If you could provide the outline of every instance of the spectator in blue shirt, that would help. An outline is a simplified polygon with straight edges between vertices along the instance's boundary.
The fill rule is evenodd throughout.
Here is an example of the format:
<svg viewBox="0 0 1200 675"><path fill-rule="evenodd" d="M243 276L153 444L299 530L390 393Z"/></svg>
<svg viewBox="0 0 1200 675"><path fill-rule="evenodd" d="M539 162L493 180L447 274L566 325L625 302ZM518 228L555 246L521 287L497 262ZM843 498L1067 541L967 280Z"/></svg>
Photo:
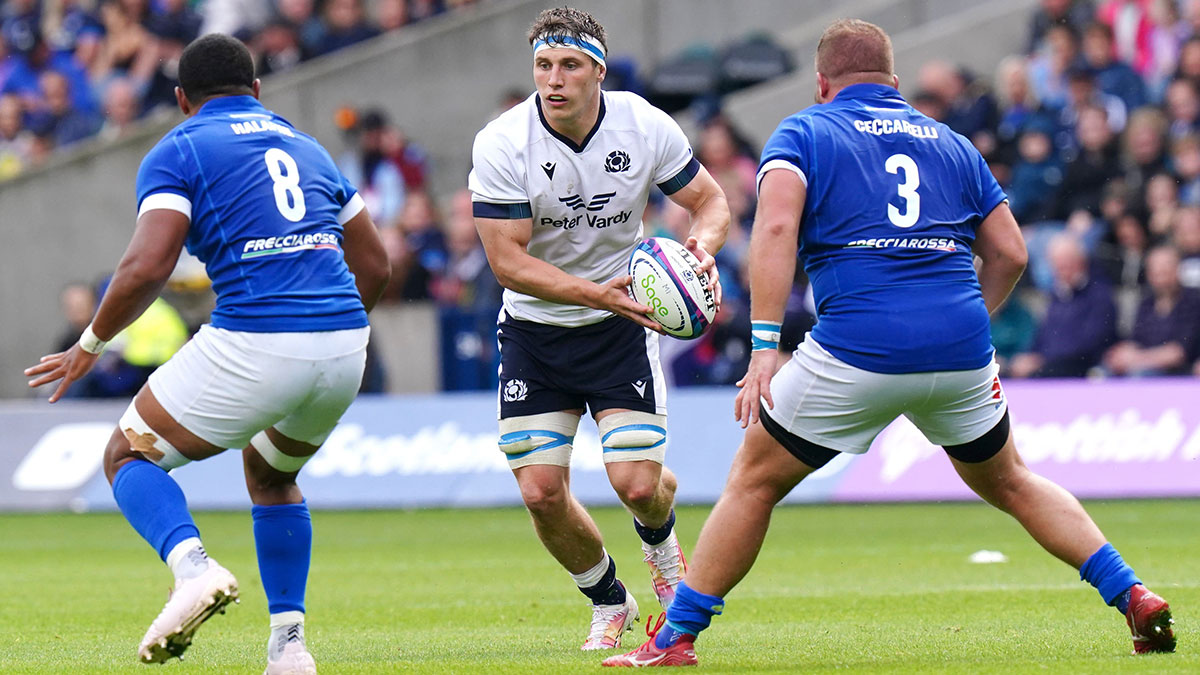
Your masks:
<svg viewBox="0 0 1200 675"><path fill-rule="evenodd" d="M1144 82L1133 68L1115 58L1112 29L1105 24L1098 22L1089 25L1085 32L1082 43L1083 56L1087 66L1095 73L1096 84L1100 91L1120 98L1128 110L1133 110L1146 104L1147 98Z"/></svg>
<svg viewBox="0 0 1200 675"><path fill-rule="evenodd" d="M71 103L70 86L66 77L55 71L46 71L41 75L40 83L44 107L35 113L36 122L33 126L44 126L53 137L56 147L63 147L89 137L100 129L100 121L98 116L74 108Z"/></svg>
<svg viewBox="0 0 1200 675"><path fill-rule="evenodd" d="M1053 126L1040 118L1035 118L1026 126L1018 140L1018 159L1013 168L1011 181L1006 190L1013 214L1020 223L1032 223L1052 217L1056 191L1063 181L1062 165L1055 154L1052 140Z"/></svg>
<svg viewBox="0 0 1200 675"><path fill-rule="evenodd" d="M379 35L379 30L366 20L361 0L327 0L322 19L324 32L314 49L314 55L323 55Z"/></svg>
<svg viewBox="0 0 1200 675"><path fill-rule="evenodd" d="M1116 310L1111 287L1089 271L1090 262L1082 244L1074 235L1064 233L1056 236L1049 244L1048 253L1055 280L1055 289L1031 350L1014 356L1011 362L1009 374L1014 377L1080 377L1099 364L1104 351L1115 340Z"/></svg>
<svg viewBox="0 0 1200 675"><path fill-rule="evenodd" d="M1173 375L1186 374L1200 350L1200 295L1196 290L1182 288L1179 273L1180 253L1170 246L1159 246L1149 251L1146 261L1147 292L1139 305L1135 322L1129 338L1118 343L1106 352L1103 360L1105 369L1109 374L1130 376Z"/></svg>

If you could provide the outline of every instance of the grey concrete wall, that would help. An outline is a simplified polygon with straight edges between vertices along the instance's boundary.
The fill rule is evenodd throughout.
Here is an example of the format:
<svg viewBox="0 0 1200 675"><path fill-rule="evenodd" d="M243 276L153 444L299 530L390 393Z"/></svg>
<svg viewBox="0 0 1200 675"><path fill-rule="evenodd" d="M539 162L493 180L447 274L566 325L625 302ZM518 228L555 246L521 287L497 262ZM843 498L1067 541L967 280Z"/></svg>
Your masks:
<svg viewBox="0 0 1200 675"><path fill-rule="evenodd" d="M931 59L943 59L967 67L990 82L999 61L1006 56L1020 51L1025 41L1029 17L1038 0L931 0L927 3L869 0L857 16L880 25L892 35L901 92L909 94L920 66ZM725 112L750 139L759 144L763 143L783 118L812 104L816 78L811 64L820 32L833 16L825 16L789 32L784 36L802 67L789 76L728 96L724 106ZM911 7L923 3L919 12Z"/></svg>
<svg viewBox="0 0 1200 675"><path fill-rule="evenodd" d="M317 137L336 154L343 145L333 123L333 113L340 105L380 105L432 154L434 191L443 196L465 185L472 136L493 114L501 92L512 86L532 91L529 49L523 35L538 10L558 3L541 0L500 0L338 53L264 83L263 102ZM62 325L57 306L57 293L69 280L92 280L113 269L128 240L133 225L133 182L141 157L179 117L169 114L148 123L139 135L118 144L86 148L40 171L0 185L0 329L0 398L26 395L20 370L48 349ZM752 138L763 139L782 117L811 101L811 53L821 29L833 18L851 14L878 21L890 30L906 30L943 16L986 6L1011 6L1003 21L992 18L972 26L943 24L911 51L898 39L902 76L925 55L951 56L960 62L989 64L1018 46L1030 0L747 0L581 0L575 4L594 13L608 28L611 53L632 55L645 67L694 43L722 44L753 31L769 31L796 51L800 75L733 98L730 110ZM425 350L413 344L410 358L434 363L436 331L425 336ZM382 324L375 333L383 340L389 328Z"/></svg>
<svg viewBox="0 0 1200 675"><path fill-rule="evenodd" d="M439 323L436 307L431 303L413 303L400 305L379 305L371 312L372 343L386 372L386 391L397 393L427 393L439 390L441 385L441 373L436 341L439 331Z"/></svg>

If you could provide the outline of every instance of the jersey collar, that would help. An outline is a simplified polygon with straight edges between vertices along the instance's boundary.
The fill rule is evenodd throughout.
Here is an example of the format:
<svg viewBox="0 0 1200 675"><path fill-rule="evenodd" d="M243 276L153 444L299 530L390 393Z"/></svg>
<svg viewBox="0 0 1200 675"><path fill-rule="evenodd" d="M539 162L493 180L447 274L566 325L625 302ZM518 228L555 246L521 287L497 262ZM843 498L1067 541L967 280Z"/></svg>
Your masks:
<svg viewBox="0 0 1200 675"><path fill-rule="evenodd" d="M196 114L211 114L237 110L257 109L260 110L266 110L260 101L249 95L238 95L234 96L221 96L210 99L203 104Z"/></svg>
<svg viewBox="0 0 1200 675"><path fill-rule="evenodd" d="M583 152L590 141L598 131L605 116L606 112L605 97L601 91L599 112L595 124L580 144L576 144L573 140L559 133L550 126L543 113L540 100L540 96L535 94L535 103L539 120L546 131L577 154Z"/></svg>
<svg viewBox="0 0 1200 675"><path fill-rule="evenodd" d="M872 83L857 83L845 87L835 97L834 101L841 101L872 98L877 99L883 98L903 101L903 99L895 88L887 85Z"/></svg>

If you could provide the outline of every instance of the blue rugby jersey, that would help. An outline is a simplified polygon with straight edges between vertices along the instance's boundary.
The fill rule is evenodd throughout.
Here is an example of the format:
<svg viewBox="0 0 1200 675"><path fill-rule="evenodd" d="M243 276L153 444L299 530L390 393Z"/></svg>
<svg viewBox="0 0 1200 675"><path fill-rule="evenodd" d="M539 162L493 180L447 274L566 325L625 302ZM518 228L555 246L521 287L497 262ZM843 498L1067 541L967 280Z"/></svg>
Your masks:
<svg viewBox="0 0 1200 675"><path fill-rule="evenodd" d="M883 374L978 369L988 364L993 354L988 315L973 264L972 246L979 223L1006 198L983 159L968 140L910 107L894 88L873 84L856 84L845 88L830 103L812 106L783 120L763 149L758 176L777 167L797 172L808 187L802 216L799 252L813 288L819 318L811 336L836 357L856 367Z"/></svg>
<svg viewBox="0 0 1200 675"><path fill-rule="evenodd" d="M173 129L143 158L136 185L139 214L158 207L180 211L191 218L186 244L188 251L204 262L218 300L210 321L214 327L246 332L302 332L338 330L368 326L367 315L342 252L343 225L363 208L362 199L336 167L328 152L313 138L298 131L249 95L211 98L197 113Z"/></svg>

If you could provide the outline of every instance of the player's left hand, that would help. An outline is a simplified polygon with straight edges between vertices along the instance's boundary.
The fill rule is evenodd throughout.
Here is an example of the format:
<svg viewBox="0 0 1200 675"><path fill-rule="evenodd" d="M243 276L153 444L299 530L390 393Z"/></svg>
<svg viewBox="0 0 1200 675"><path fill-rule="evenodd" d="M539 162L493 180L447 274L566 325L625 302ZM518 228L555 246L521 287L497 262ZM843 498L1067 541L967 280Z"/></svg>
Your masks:
<svg viewBox="0 0 1200 675"><path fill-rule="evenodd" d="M700 263L701 269L705 272L714 291L714 299L716 308L719 312L722 300L722 289L719 280L719 273L715 262L715 258L706 251L700 244L696 237L689 237L684 244L685 248L694 255L695 255Z"/></svg>
<svg viewBox="0 0 1200 675"><path fill-rule="evenodd" d="M98 355L86 352L77 343L66 351L41 357L39 364L24 370L24 375L31 378L28 383L32 389L59 380L63 380L50 397L48 402L53 403L60 399L72 383L81 378L89 372L96 362Z"/></svg>
<svg viewBox="0 0 1200 675"><path fill-rule="evenodd" d="M735 384L741 388L735 400L735 419L745 428L759 420L760 412L760 399L767 404L768 409L773 409L774 404L770 389L771 380L778 369L778 350L753 350L747 374Z"/></svg>

